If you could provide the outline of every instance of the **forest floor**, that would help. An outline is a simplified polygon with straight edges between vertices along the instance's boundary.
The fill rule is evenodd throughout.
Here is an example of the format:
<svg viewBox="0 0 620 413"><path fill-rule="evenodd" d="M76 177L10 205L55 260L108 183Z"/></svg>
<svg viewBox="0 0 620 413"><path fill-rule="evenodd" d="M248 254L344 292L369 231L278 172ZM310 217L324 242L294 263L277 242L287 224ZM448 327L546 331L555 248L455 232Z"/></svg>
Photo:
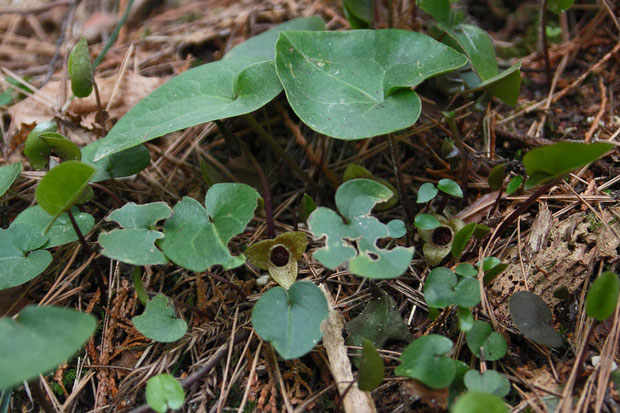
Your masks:
<svg viewBox="0 0 620 413"><path fill-rule="evenodd" d="M57 305L94 313L102 323L79 355L40 380L50 405L67 412L129 411L145 404L144 387L149 377L167 371L182 380L209 371L187 385L184 411L343 411L343 403L323 344L296 361L276 360L269 346L251 330L250 316L253 305L270 286L257 286L258 271L249 264L227 272L217 267L206 273L191 273L171 264L144 268L143 281L147 290L167 294L190 327L183 339L170 344L153 342L136 331L130 319L142 311L133 286L131 268L101 256L88 257L77 242L54 249L51 267L26 285L0 292L0 315L14 315L28 304ZM415 197L421 184L451 177L462 185L466 196L422 208L495 227L531 194L530 190L502 196L494 212L498 193L490 189L486 179L492 166L505 161L509 176L524 175L519 159L530 149L562 140L619 140L620 118L617 111L620 80L618 3L611 1L579 1L564 15L548 14L551 91L538 41L540 1L458 1L468 19L490 33L502 68L522 60L522 85L517 106L512 108L495 99L479 113L461 101L451 102L420 87L425 107L417 124L399 134L402 173L415 213L422 210ZM585 316L584 304L587 287L601 272L618 268L620 169L616 152L578 171L540 197L504 235L491 244L470 242L461 261L476 263L483 250L510 265L484 292L484 305L474 309L475 318L490 321L508 342L508 355L488 365L509 376L512 389L506 399L513 411L550 412L567 400L574 400L573 411L619 411L620 395L609 379L613 361L619 362L620 313L597 325ZM315 0L174 0L140 0L95 74L108 118L102 129L108 129L136 103L168 79L195 66L217 60L233 46L277 24L300 16L321 15L331 31L350 28L339 1ZM36 123L56 117L68 97L67 57L79 37L86 36L93 56L97 55L116 24L126 2L90 0L33 1L0 6L0 92L12 90L6 78L20 79L36 92L0 104L0 165L21 160L26 170L0 202L0 226L5 229L20 212L34 203L34 191L43 174L30 168L22 153L24 140ZM325 169L340 180L347 164L355 163L397 186L385 136L357 141L338 141L312 131L294 115L282 95L254 114L299 165L319 183L322 192L314 193L262 144L244 122L232 120L227 124L238 137L244 138L268 177L278 233L307 228L297 211L305 192L319 205L333 206L333 190ZM80 208L96 217L95 230L111 227L104 219L118 201L142 203L164 201L172 206L185 195L202 200L208 188L201 165L209 164L224 181L244 182L261 190L251 163L227 143L210 122L148 142L152 163L135 177L103 183L115 196L96 189L94 199ZM429 333L443 334L455 342L454 356L473 367L485 369L468 349L456 322L456 310L449 309L430 321L421 290L429 268L422 253L422 243L417 236L400 242L417 248L408 271L397 279L368 281L342 270L329 271L311 256L319 241L311 244L299 264L299 278L322 284L345 322L357 316L371 297L371 287L378 286L393 298L414 339ZM388 375L371 396L378 412L444 411L448 394L409 383L391 374L407 342L389 341L382 351ZM566 345L552 351L527 340L512 326L507 299L519 290L529 290L542 297L552 310L554 327L562 334ZM72 101L62 117L66 135L81 147L97 138L95 96ZM442 154L442 142L451 135L440 111L456 109L457 125L467 149L465 178ZM421 12L413 14L410 0L395 1L394 27L427 32L433 19ZM234 244L244 247L266 237L264 214L258 214ZM98 302L97 285L90 262L93 258L106 269L109 306L105 311ZM37 403L24 388L14 391L9 411L32 411ZM386 211L375 213L381 221L407 218L400 203ZM379 6L377 28L387 27L387 7ZM96 253L100 248L92 231L88 239Z"/></svg>

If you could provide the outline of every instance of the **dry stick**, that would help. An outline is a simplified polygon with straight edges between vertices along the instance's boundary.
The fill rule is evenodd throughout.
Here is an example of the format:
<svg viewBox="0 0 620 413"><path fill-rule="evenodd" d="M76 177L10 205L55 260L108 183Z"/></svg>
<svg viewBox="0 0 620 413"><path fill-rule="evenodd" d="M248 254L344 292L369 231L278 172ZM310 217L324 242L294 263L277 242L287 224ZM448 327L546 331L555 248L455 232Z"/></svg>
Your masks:
<svg viewBox="0 0 620 413"><path fill-rule="evenodd" d="M226 343L220 347L210 361L191 375L185 379L179 380L184 389L188 388L208 374L215 368L222 358L226 355L230 345L230 343ZM250 333L250 330L245 329L236 334L232 342L233 346L247 339ZM144 413L152 411L151 407L147 403L131 411L130 413Z"/></svg>
<svg viewBox="0 0 620 413"><path fill-rule="evenodd" d="M83 235L77 224L73 215L70 209L67 212L69 218L75 232L78 237L80 243L84 249L88 256L94 255L94 253L88 244ZM102 297L105 293L105 284L103 274L101 269L96 260L94 256L92 261L95 272L99 286L100 291Z"/></svg>
<svg viewBox="0 0 620 413"><path fill-rule="evenodd" d="M277 142L251 115L247 114L242 116L250 126L254 129L270 148L273 151L284 161L287 166L293 171L316 192L322 192L318 184L293 160Z"/></svg>
<svg viewBox="0 0 620 413"><path fill-rule="evenodd" d="M547 18L547 0L542 0L540 19L541 43L543 52L547 82L547 89L550 90L551 88L551 67L549 58L549 54L547 42L546 28Z"/></svg>
<svg viewBox="0 0 620 413"><path fill-rule="evenodd" d="M401 202L407 218L409 228L412 228L414 221L414 215L407 194L406 186L405 184L400 165L400 159L397 144L392 134L388 134L387 137L389 145L395 177L396 177L398 190Z"/></svg>
<svg viewBox="0 0 620 413"><path fill-rule="evenodd" d="M96 119L98 123L100 123L101 128L96 128L96 134L98 138L102 137L101 133L105 130L105 115L104 110L101 103L99 91L96 81L93 76L92 83L95 93L97 109Z"/></svg>
<svg viewBox="0 0 620 413"><path fill-rule="evenodd" d="M226 127L222 121L216 119L215 123L222 134L238 145L244 154L250 161L255 169L260 180L263 194L265 212L267 227L267 233L270 238L276 238L276 233L270 191L268 182L265 174L262 168L253 155L245 142L238 138Z"/></svg>

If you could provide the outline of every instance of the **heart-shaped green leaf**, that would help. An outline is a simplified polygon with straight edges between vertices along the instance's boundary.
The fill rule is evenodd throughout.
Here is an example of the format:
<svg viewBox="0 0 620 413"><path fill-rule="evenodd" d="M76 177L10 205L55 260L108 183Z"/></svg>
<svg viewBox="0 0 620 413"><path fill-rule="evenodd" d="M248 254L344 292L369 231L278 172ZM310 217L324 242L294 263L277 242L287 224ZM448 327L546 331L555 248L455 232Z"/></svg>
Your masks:
<svg viewBox="0 0 620 413"><path fill-rule="evenodd" d="M499 73L493 42L488 33L477 26L466 24L460 24L453 26L442 23L438 23L438 27L447 33L451 40L457 43L447 42L450 45L462 50L466 54L479 77L484 81L492 78L498 75Z"/></svg>
<svg viewBox="0 0 620 413"><path fill-rule="evenodd" d="M321 324L328 316L328 309L326 300L320 289L310 282L296 282L287 290L281 287L275 287L263 294L252 310L252 326L262 339L271 343L281 357L287 360L301 357L310 351L322 337Z"/></svg>
<svg viewBox="0 0 620 413"><path fill-rule="evenodd" d="M399 359L401 363L394 371L395 375L410 377L420 381L430 388L437 389L448 387L454 378L456 371L456 366L454 360L444 355L450 352L453 346L452 341L446 337L434 334L428 334L413 341L403 352Z"/></svg>
<svg viewBox="0 0 620 413"><path fill-rule="evenodd" d="M87 42L85 37L82 37L74 47L69 57L68 66L69 76L71 80L71 86L73 94L77 97L82 98L89 96L93 88L93 75Z"/></svg>
<svg viewBox="0 0 620 413"><path fill-rule="evenodd" d="M137 330L146 337L159 342L172 342L181 338L187 330L187 323L183 320L177 317L173 307L169 305L167 297L162 294L157 294L154 298L147 302L146 307L142 315L133 317L132 321Z"/></svg>
<svg viewBox="0 0 620 413"><path fill-rule="evenodd" d="M22 166L21 162L17 162L17 163L5 165L0 167L0 198L6 192L15 180L20 175L22 170Z"/></svg>
<svg viewBox="0 0 620 413"><path fill-rule="evenodd" d="M587 315L599 321L603 321L612 316L618 302L618 298L620 291L620 281L616 273L609 271L600 275L592 284L586 298L586 311Z"/></svg>
<svg viewBox="0 0 620 413"><path fill-rule="evenodd" d="M503 184L504 179L505 175L505 164L499 164L494 166L489 173L487 180L491 190L496 191L500 190Z"/></svg>
<svg viewBox="0 0 620 413"><path fill-rule="evenodd" d="M318 132L341 139L358 139L390 133L411 126L419 117L421 106L420 98L410 89L430 77L456 69L466 63L465 56L423 34L395 29L379 30L358 30L345 32L282 31L276 44L276 69L285 90L290 105L303 122Z"/></svg>
<svg viewBox="0 0 620 413"><path fill-rule="evenodd" d="M309 16L296 18L280 24L266 31L247 40L231 49L224 57L224 59L243 57L251 57L262 58L266 60L273 60L275 55L275 46L279 33L285 30L301 30L320 31L325 29L325 21L319 16Z"/></svg>
<svg viewBox="0 0 620 413"><path fill-rule="evenodd" d="M103 140L98 140L82 148L82 161L91 165L97 169L95 175L91 178L91 182L97 182L105 180L129 176L137 173L146 168L150 162L150 153L144 145L140 145L115 153L96 162L93 161L96 151Z"/></svg>
<svg viewBox="0 0 620 413"><path fill-rule="evenodd" d="M175 263L192 271L201 272L214 265L221 265L227 269L233 268L241 265L245 262L245 255L234 256L229 252L227 244L232 237L242 232L253 217L259 195L253 188L243 184L223 183L214 185L208 190L205 201L206 209L198 201L185 196L173 209L173 217L166 221L164 227L164 239L160 241L160 246L166 256Z"/></svg>
<svg viewBox="0 0 620 413"><path fill-rule="evenodd" d="M459 397L453 406L451 413L478 413L482 412L487 413L508 413L509 411L504 402L501 398L495 395L486 393L470 391Z"/></svg>
<svg viewBox="0 0 620 413"><path fill-rule="evenodd" d="M519 188L523 182L523 178L520 176L515 176L510 179L506 187L506 195L510 195L516 192Z"/></svg>
<svg viewBox="0 0 620 413"><path fill-rule="evenodd" d="M343 0L343 8L346 17L349 22L351 29L367 29L372 28L372 24L374 20L374 9L372 0Z"/></svg>
<svg viewBox="0 0 620 413"><path fill-rule="evenodd" d="M541 345L554 348L562 346L562 338L558 332L551 327L552 315L546 303L538 296L528 291L521 291L512 295L509 300L509 309L513 322L517 328L524 336Z"/></svg>
<svg viewBox="0 0 620 413"><path fill-rule="evenodd" d="M425 183L420 186L418 191L416 203L425 203L430 201L435 198L439 191L434 184L430 183Z"/></svg>
<svg viewBox="0 0 620 413"><path fill-rule="evenodd" d="M612 144L600 142L588 144L575 142L560 142L551 145L535 148L526 153L523 158L523 164L529 177L525 185L527 189L539 184L549 183L567 174L572 171L598 159L606 154L616 147Z"/></svg>
<svg viewBox="0 0 620 413"><path fill-rule="evenodd" d="M47 235L42 235L42 231L37 227L33 225L25 223L13 223L8 229L4 230L0 229L0 290L20 285L32 279L45 270L52 260L51 254L47 251L41 250L33 251L45 244L47 240ZM26 255L31 250L30 254Z"/></svg>
<svg viewBox="0 0 620 413"><path fill-rule="evenodd" d="M209 63L189 70L171 79L133 107L129 112L118 121L108 134L98 145L93 161L98 161L105 157L148 141L168 133L210 121L237 116L251 112L261 107L270 101L283 89L276 75L273 62L260 58L247 58L237 57Z"/></svg>
<svg viewBox="0 0 620 413"><path fill-rule="evenodd" d="M47 132L57 132L57 123L50 121L47 122L43 122L37 125L29 134L24 144L24 154L28 159L32 167L37 170L43 169L47 164L49 157L51 154L51 149L40 137L41 134Z"/></svg>
<svg viewBox="0 0 620 413"><path fill-rule="evenodd" d="M55 217L66 211L73 205L83 192L89 181L95 172L95 168L79 161L66 161L48 171L39 184L35 192L35 196L38 203L46 212Z"/></svg>
<svg viewBox="0 0 620 413"><path fill-rule="evenodd" d="M365 391L371 391L380 385L383 380L385 373L385 367L382 359L372 342L366 339L362 339L362 351L358 369L358 377L357 377L359 389Z"/></svg>
<svg viewBox="0 0 620 413"><path fill-rule="evenodd" d="M392 195L392 191L378 182L366 179L355 179L344 183L336 190L335 201L340 213L348 220L347 224L334 210L323 207L317 208L308 219L309 228L315 238L325 237L325 247L315 250L314 257L327 267L333 269L346 262L350 271L354 274L370 278L393 278L399 276L407 269L413 254L413 248L396 247L390 250L380 248L376 245L379 238L403 236L404 223L396 219L386 226L370 215L372 208L378 203L388 200ZM356 249L348 240L356 240Z"/></svg>
<svg viewBox="0 0 620 413"><path fill-rule="evenodd" d="M166 413L169 409L176 410L181 408L185 400L185 394L182 386L172 375L163 373L152 377L147 382L145 393L148 405L158 413Z"/></svg>
<svg viewBox="0 0 620 413"><path fill-rule="evenodd" d="M82 345L94 331L96 326L96 319L91 315L64 308L28 306L22 310L16 318L4 317L0 318L0 378L0 388L8 388L47 372L71 357Z"/></svg>
<svg viewBox="0 0 620 413"><path fill-rule="evenodd" d="M494 370L488 370L481 374L481 373L475 370L469 370L464 377L464 383L468 390L484 393L492 394L499 397L505 397L510 391L510 382L506 376Z"/></svg>
<svg viewBox="0 0 620 413"><path fill-rule="evenodd" d="M428 214L418 214L415 218L414 225L419 229L426 229L430 230L441 226L440 222L434 215Z"/></svg>
<svg viewBox="0 0 620 413"><path fill-rule="evenodd" d="M476 320L470 330L466 334L466 342L471 352L478 357L481 357L481 347L484 354L485 361L495 361L504 357L507 350L507 345L506 341L502 335L496 332L494 332L489 324L480 320Z"/></svg>
<svg viewBox="0 0 620 413"><path fill-rule="evenodd" d="M457 305L468 308L477 305L480 301L480 291L478 281L473 278L464 278L458 281L455 274L447 268L440 267L432 269L426 279L424 286L424 298L429 306L440 308L452 305Z"/></svg>
<svg viewBox="0 0 620 413"><path fill-rule="evenodd" d="M56 219L45 211L40 205L35 205L21 212L12 223L23 223L33 225L39 228L42 234L49 226L47 234L48 238L47 242L40 247L44 248L50 248L66 244L78 240L78 237L71 223L67 213L60 214ZM94 227L94 219L90 214L81 212L77 208L73 208L73 214L78 227L83 234L87 233Z"/></svg>
<svg viewBox="0 0 620 413"><path fill-rule="evenodd" d="M460 186L454 180L445 178L439 181L437 185L438 190L458 198L463 198L463 192Z"/></svg>

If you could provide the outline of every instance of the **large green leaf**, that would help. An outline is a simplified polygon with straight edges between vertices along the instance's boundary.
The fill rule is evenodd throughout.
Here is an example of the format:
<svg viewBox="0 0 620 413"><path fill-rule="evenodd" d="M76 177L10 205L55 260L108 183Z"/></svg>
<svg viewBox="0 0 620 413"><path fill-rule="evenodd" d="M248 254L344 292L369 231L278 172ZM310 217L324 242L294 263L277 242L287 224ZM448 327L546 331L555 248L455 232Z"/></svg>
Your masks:
<svg viewBox="0 0 620 413"><path fill-rule="evenodd" d="M149 151L144 145L140 145L115 153L96 162L92 161L98 148L104 140L98 140L82 148L82 161L95 167L97 171L91 179L91 182L97 182L105 180L129 176L139 172L147 167L151 160Z"/></svg>
<svg viewBox="0 0 620 413"><path fill-rule="evenodd" d="M42 246L44 248L50 248L62 245L78 240L78 237L71 223L67 213L63 213L58 216L56 220L39 205L35 205L21 212L12 223L24 223L36 226L43 232L49 227L47 234L49 238ZM74 208L72 212L79 229L84 234L88 233L94 226L94 219L90 214L82 212Z"/></svg>
<svg viewBox="0 0 620 413"><path fill-rule="evenodd" d="M457 43L467 56L479 77L483 81L493 78L499 74L499 69L497 64L494 46L492 40L487 32L476 26L465 24L459 24L455 26L451 26L447 24L439 23L438 27L447 33L453 41Z"/></svg>
<svg viewBox="0 0 620 413"><path fill-rule="evenodd" d="M18 316L14 319L7 317L0 318L0 384L0 388L8 388L47 372L60 364L75 353L95 330L96 321L93 316L68 309L56 307L41 307L29 306L22 310Z"/></svg>
<svg viewBox="0 0 620 413"><path fill-rule="evenodd" d="M431 15L437 21L443 23L448 23L450 19L450 0L418 0L416 5L422 10Z"/></svg>
<svg viewBox="0 0 620 413"><path fill-rule="evenodd" d="M227 245L231 238L243 231L248 223L253 217L259 195L255 190L245 184L220 183L212 186L207 193L205 202L206 208L197 201L185 196L173 209L173 217L166 221L164 227L164 239L160 242L160 246L167 257L176 264L193 271L200 272L211 266L219 264L228 269L243 265L245 259L244 255L232 256L228 249Z"/></svg>
<svg viewBox="0 0 620 413"><path fill-rule="evenodd" d="M397 247L390 250L377 247L378 239L389 237L396 238L404 235L404 224L399 220L394 220L385 225L369 214L377 203L387 201L392 195L392 191L378 182L366 179L355 179L344 183L336 190L335 201L342 217L332 210L324 207L317 208L310 216L308 220L309 229L317 239L325 236L325 246L314 251L314 257L327 267L333 270L347 261L349 270L354 274L370 278L394 278L406 271L413 254L413 248ZM357 248L349 241L355 239ZM346 224L341 217L347 219Z"/></svg>
<svg viewBox="0 0 620 413"><path fill-rule="evenodd" d="M523 164L529 177L525 185L526 189L530 188L536 185L548 183L567 174L572 171L598 159L615 148L612 144L600 142L588 144L575 142L560 142L554 144L533 149L526 153L523 159Z"/></svg>
<svg viewBox="0 0 620 413"><path fill-rule="evenodd" d="M52 256L48 251L42 250L34 251L27 255L26 254L44 245L47 240L47 235L43 235L40 228L30 224L24 223L13 223L8 229L4 230L0 229L0 290L20 285L32 279L45 270L52 260Z"/></svg>
<svg viewBox="0 0 620 413"><path fill-rule="evenodd" d="M278 38L278 34L282 31L287 30L301 30L320 31L325 29L325 21L319 16L311 16L307 17L301 17L293 19L278 25L265 32L255 36L236 46L229 51L224 57L224 59L243 57L253 57L273 60L275 55L275 44Z"/></svg>
<svg viewBox="0 0 620 413"><path fill-rule="evenodd" d="M22 170L22 166L21 161L13 164L8 164L0 167L0 197L6 192L15 180L20 175Z"/></svg>
<svg viewBox="0 0 620 413"><path fill-rule="evenodd" d="M362 30L334 32L281 31L276 47L276 69L284 87L290 105L303 122L318 132L341 139L359 139L389 133L411 126L418 118L421 108L420 98L410 89L428 78L463 66L466 62L465 56L423 34L395 29L375 30Z"/></svg>
<svg viewBox="0 0 620 413"><path fill-rule="evenodd" d="M413 341L403 352L399 358L401 363L394 371L395 375L410 377L420 381L429 387L435 389L439 389L448 387L454 378L456 373L456 365L454 360L444 355L451 351L453 346L452 341L446 337L434 334L428 334Z"/></svg>
<svg viewBox="0 0 620 413"><path fill-rule="evenodd" d="M187 323L183 320L177 317L173 307L169 305L167 297L162 294L158 294L154 298L147 302L146 307L143 314L132 318L132 321L137 330L146 337L159 342L172 342L181 338L187 330Z"/></svg>
<svg viewBox="0 0 620 413"><path fill-rule="evenodd" d="M246 58L238 57L210 63L191 69L171 79L133 107L126 115L121 118L99 144L93 161L97 161L105 157L148 141L168 133L210 121L246 114L261 107L273 99L283 89L276 75L273 62L260 58Z"/></svg>
<svg viewBox="0 0 620 413"><path fill-rule="evenodd" d="M163 233L153 229L159 220L168 218L172 215L172 211L164 201L141 205L131 202L126 204L121 208L114 211L105 219L109 221L115 221L124 229L115 229L109 232L102 232L97 239L103 248L101 253L110 258L134 265L149 265L164 264L168 262L164 255L155 245L155 241L164 237Z"/></svg>
<svg viewBox="0 0 620 413"><path fill-rule="evenodd" d="M53 216L57 216L66 211L77 201L91 178L95 172L95 168L79 161L66 161L48 171L40 182L35 192L35 196L38 203L46 212Z"/></svg>
<svg viewBox="0 0 620 413"><path fill-rule="evenodd" d="M318 342L323 334L320 328L322 321L328 317L328 309L326 300L320 289L310 282L296 282L287 290L281 287L275 287L264 293L254 307L252 313L252 326L263 340L270 342L281 357L287 360L300 357L309 352Z"/></svg>

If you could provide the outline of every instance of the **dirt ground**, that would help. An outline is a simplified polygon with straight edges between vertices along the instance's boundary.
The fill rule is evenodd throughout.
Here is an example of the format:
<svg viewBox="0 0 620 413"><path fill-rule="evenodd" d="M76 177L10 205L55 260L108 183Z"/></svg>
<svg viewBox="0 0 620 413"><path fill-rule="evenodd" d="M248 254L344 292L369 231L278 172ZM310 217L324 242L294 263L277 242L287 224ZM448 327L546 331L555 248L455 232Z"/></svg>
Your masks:
<svg viewBox="0 0 620 413"><path fill-rule="evenodd" d="M130 319L142 311L133 286L131 267L98 255L97 232L110 227L104 217L121 202L142 203L164 201L172 205L186 195L203 200L207 189L200 164L207 163L226 181L244 182L261 189L251 162L227 142L211 122L150 141L151 165L132 178L104 182L92 201L80 207L94 216L97 222L88 239L96 255L90 258L77 242L52 250L54 261L44 273L25 285L0 292L0 312L11 316L28 304L57 305L93 313L100 321L99 329L77 356L40 380L46 411L86 412L103 411L146 411L144 389L148 377L167 371L184 382L187 412L254 411L344 411L343 391L322 343L299 360L283 361L251 329L250 316L253 305L270 286L257 285L258 271L249 264L227 272L216 266L206 273L192 273L171 264L144 268L143 281L147 290L167 294L190 327L182 339L171 344L153 342L136 331ZM370 286L377 286L392 296L414 339L429 333L443 334L455 342L455 356L473 368L492 368L507 375L513 388L506 399L514 412L549 412L573 399L575 412L619 412L620 395L609 379L613 361L620 364L620 311L606 322L594 323L585 317L584 302L588 284L603 270L617 271L620 240L619 165L617 151L575 173L543 195L494 243L470 242L462 261L476 263L483 252L510 265L485 291L483 303L474 310L475 317L490 322L508 341L508 355L498 362L481 363L468 349L456 322L456 309L446 309L435 321L429 320L421 288L430 269L422 254L422 242L416 235L400 242L417 247L408 271L397 279L368 281L342 270L331 272L311 257L319 242L311 243L299 264L299 278L320 284L333 299L333 305L344 323L358 315L370 298ZM95 74L107 118L103 125L97 122L95 96L68 101L67 57L79 37L87 37L92 57L97 56L123 12L128 0L0 0L0 92L16 90L7 78L19 79L33 91L0 108L0 165L21 160L26 169L7 195L0 199L0 226L5 229L18 213L34 203L34 191L43 174L30 168L22 153L23 142L36 123L54 118L60 120L64 134L81 147L101 136L135 104L168 79L195 66L220 59L233 46L277 24L299 16L321 15L331 31L350 28L339 1L315 0L137 0L127 22ZM611 0L580 1L565 15L548 14L550 80L538 40L540 1L475 0L458 2L469 20L491 33L502 69L522 60L522 88L515 109L495 100L478 113L465 100L449 101L419 87L424 103L423 114L413 127L399 132L401 167L411 204L417 214L423 207L415 202L419 185L445 178L456 179L465 189L465 198L448 200L445 214L495 227L531 195L531 190L502 196L495 210L498 194L490 189L486 179L492 166L505 161L512 176L524 174L519 159L529 149L561 140L618 142L620 119L617 109L620 80L620 4ZM277 232L308 229L297 214L304 193L310 194L318 205L333 206L333 175L339 181L348 163L357 163L396 186L386 137L340 142L317 133L298 120L282 95L253 115L320 186L321 192L314 192L292 174L281 159L261 144L253 129L239 119L226 122L232 131L246 142L268 177ZM382 352L388 376L365 403L381 412L444 411L448 394L393 376L398 356L408 343L389 340ZM564 336L567 345L552 351L525 339L513 326L507 306L509 295L525 289L540 295L552 310L555 328ZM441 154L442 142L451 132L441 121L445 108L457 111L457 125L467 147L467 177L462 177ZM413 7L412 0L397 0L394 9L394 27L427 32L432 19ZM265 216L259 214L233 243L240 249L266 237ZM41 401L23 388L14 391L9 412L39 410ZM107 275L109 308L102 308L90 259L97 260ZM400 203L386 211L376 213L380 220L407 219ZM378 28L387 27L387 1L377 3ZM593 365L593 356L601 356L602 363Z"/></svg>

